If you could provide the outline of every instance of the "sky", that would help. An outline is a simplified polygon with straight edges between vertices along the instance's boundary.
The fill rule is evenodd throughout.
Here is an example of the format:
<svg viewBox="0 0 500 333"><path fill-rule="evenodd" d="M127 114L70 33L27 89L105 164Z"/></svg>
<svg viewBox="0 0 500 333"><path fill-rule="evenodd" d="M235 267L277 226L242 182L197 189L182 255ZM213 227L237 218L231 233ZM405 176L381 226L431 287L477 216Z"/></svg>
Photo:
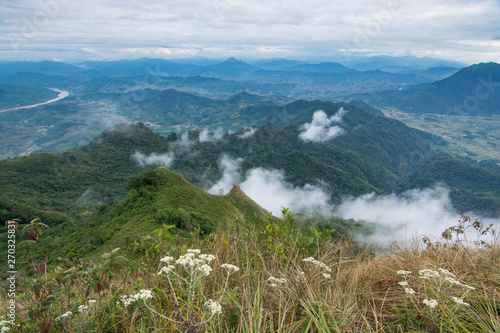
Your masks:
<svg viewBox="0 0 500 333"><path fill-rule="evenodd" d="M493 61L500 62L500 0L422 0L418 1L400 0L289 0L285 1L253 0L85 0L2 0L0 4L0 60L54 60L72 62L89 59L100 60L131 59L145 57L171 59L198 57L225 59L232 56L241 59L278 58L327 60L344 58L345 62L358 55L424 56L459 61L468 64Z"/></svg>

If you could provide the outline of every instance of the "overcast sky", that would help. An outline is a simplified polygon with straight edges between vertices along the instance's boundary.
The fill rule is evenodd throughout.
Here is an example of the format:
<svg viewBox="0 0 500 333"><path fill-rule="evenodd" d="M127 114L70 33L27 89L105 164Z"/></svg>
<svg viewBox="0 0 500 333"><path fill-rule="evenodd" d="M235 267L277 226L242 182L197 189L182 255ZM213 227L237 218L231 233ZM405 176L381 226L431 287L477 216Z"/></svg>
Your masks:
<svg viewBox="0 0 500 333"><path fill-rule="evenodd" d="M116 59L145 57L160 58L204 57L225 58L232 56L242 59L275 57L301 59L336 59L340 55L346 59L358 54L372 54L425 56L461 61L467 64L492 61L500 62L500 0L422 0L418 1L400 0L297 0L160 0L1 0L0 5L0 60L36 60L51 59L65 61L92 59Z"/></svg>

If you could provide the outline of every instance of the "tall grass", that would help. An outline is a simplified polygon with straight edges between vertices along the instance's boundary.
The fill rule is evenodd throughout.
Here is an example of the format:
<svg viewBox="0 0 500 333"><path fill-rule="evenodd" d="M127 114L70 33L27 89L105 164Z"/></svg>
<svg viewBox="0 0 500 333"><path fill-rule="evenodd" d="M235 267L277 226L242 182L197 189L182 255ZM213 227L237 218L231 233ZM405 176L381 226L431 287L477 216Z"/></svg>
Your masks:
<svg viewBox="0 0 500 333"><path fill-rule="evenodd" d="M178 246L173 246L159 242L161 251L131 260L117 259L119 251L104 255L101 264L78 262L66 262L64 267L23 279L19 286L17 302L23 306L18 309L18 326L4 325L13 331L28 332L332 332L500 332L500 245L496 242L479 245L446 240L423 245L418 239L408 248L393 245L384 251L373 253L349 239L333 239L318 237L313 244L302 242L301 231L269 226L264 230L246 230L242 228L220 228L213 234L203 239L195 237ZM214 256L213 260L204 263L211 267L209 274L174 262L194 249ZM425 269L438 273L439 277L423 278L420 272ZM170 264L177 275L157 274ZM220 312L210 306L209 299L220 304ZM240 269L228 273L226 263L236 266ZM450 283L443 272L449 272L457 284ZM138 295L128 306L122 300ZM434 307L428 305L430 299L439 303ZM168 262L159 260L171 255ZM411 288L413 293L405 292L405 288Z"/></svg>

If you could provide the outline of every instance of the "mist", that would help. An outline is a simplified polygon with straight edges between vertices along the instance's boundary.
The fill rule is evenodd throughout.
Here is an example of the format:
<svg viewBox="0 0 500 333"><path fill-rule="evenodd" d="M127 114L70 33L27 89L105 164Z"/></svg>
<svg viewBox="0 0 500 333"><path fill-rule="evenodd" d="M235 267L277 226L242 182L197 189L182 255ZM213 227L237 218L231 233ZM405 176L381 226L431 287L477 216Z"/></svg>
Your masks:
<svg viewBox="0 0 500 333"><path fill-rule="evenodd" d="M446 228L457 225L461 214L452 207L449 190L443 183L430 188L409 190L399 194L379 195L372 193L356 197L344 197L339 205L332 205L331 200L331 194L326 185L321 185L321 180L317 180L320 185L295 186L287 181L284 171L274 169L254 168L244 173L241 170L242 158L234 159L224 153L219 160L219 168L222 172L222 176L218 182L209 187L208 192L217 195L227 194L235 183L253 200L261 206L275 215L280 216L282 206L288 208L294 213L319 214L326 217L331 216L338 216L347 219L363 220L380 226L382 231L376 233L363 241L383 243L410 241L412 238L426 236L433 240L439 239ZM466 212L473 219L478 218L484 225L499 224L499 220L490 219L479 216L473 212Z"/></svg>
<svg viewBox="0 0 500 333"><path fill-rule="evenodd" d="M238 138L242 139L246 139L251 137L256 133L257 129L256 127L251 127L249 128L245 128L243 133L238 136Z"/></svg>
<svg viewBox="0 0 500 333"><path fill-rule="evenodd" d="M223 130L219 128L214 132L210 132L206 129L201 132L200 131L199 140L201 142L213 142L217 141L222 140L223 137L225 133L224 130Z"/></svg>
<svg viewBox="0 0 500 333"><path fill-rule="evenodd" d="M307 184L303 186L295 186L286 181L286 177L284 172L280 170L260 168L255 168L248 171L243 175L240 166L243 161L243 158L234 159L224 153L219 160L219 168L222 170L223 174L220 180L209 188L208 192L212 194L221 195L228 193L234 184L237 184L248 196L262 207L276 215L280 215L282 207L290 208L291 212L300 213L330 215L332 212L332 207L330 203L330 196L326 190L326 186L322 186Z"/></svg>
<svg viewBox="0 0 500 333"><path fill-rule="evenodd" d="M149 155L145 155L137 151L132 155L132 159L136 161L140 167L151 166L160 166L168 168L171 166L175 159L174 154L170 152L163 154L159 154L153 153Z"/></svg>
<svg viewBox="0 0 500 333"><path fill-rule="evenodd" d="M347 112L341 107L338 112L334 115L330 117L322 110L314 111L312 122L310 123L305 123L302 127L303 131L299 134L299 138L304 141L319 142L324 142L332 139L341 135L345 133L344 129L338 125L335 124L341 124L343 115Z"/></svg>
<svg viewBox="0 0 500 333"><path fill-rule="evenodd" d="M449 189L442 184L430 188L409 190L398 195L394 194L384 195L366 194L356 198L352 197L346 198L335 208L335 214L347 219L364 220L384 227L384 231L376 234L366 240L381 243L386 243L394 241L409 241L415 237L427 236L432 240L438 240L446 228L457 225L460 215L452 206L449 194ZM471 212L465 213L473 218L478 218L483 224L498 223L499 221L478 216Z"/></svg>

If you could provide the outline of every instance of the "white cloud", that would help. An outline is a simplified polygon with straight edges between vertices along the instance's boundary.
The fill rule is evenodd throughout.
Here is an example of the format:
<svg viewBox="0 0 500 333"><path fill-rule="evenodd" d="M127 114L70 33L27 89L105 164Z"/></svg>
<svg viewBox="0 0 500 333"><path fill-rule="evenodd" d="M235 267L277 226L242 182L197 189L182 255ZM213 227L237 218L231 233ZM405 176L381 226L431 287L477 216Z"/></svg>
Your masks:
<svg viewBox="0 0 500 333"><path fill-rule="evenodd" d="M217 195L223 195L229 192L233 185L237 184L241 181L240 170L240 166L243 161L243 158L233 159L224 153L219 160L219 168L222 170L223 174L222 178L215 184L207 190L209 193Z"/></svg>
<svg viewBox="0 0 500 333"><path fill-rule="evenodd" d="M201 132L200 131L199 140L201 142L213 142L217 141L222 140L223 137L225 133L226 132L222 129L218 129L214 132L210 132L206 129Z"/></svg>
<svg viewBox="0 0 500 333"><path fill-rule="evenodd" d="M307 184L304 186L295 186L287 182L283 171L260 168L255 168L250 170L242 177L240 173L240 166L243 161L241 158L235 160L224 154L219 161L219 167L223 171L223 175L219 181L208 190L209 193L220 195L228 193L234 184L238 184L245 193L262 207L276 215L280 215L282 207L290 208L291 211L296 212L327 215L331 214L330 196L323 187Z"/></svg>
<svg viewBox="0 0 500 333"><path fill-rule="evenodd" d="M253 136L256 133L257 129L256 127L251 127L249 128L245 128L243 133L238 136L238 138L243 139L249 138Z"/></svg>
<svg viewBox="0 0 500 333"><path fill-rule="evenodd" d="M429 56L439 52L466 62L500 61L500 56L494 54L485 43L498 38L500 7L497 0L456 1L440 0L424 0L416 2L397 0L312 0L307 2L296 0L270 2L262 0L249 1L229 0L203 1L199 0L162 2L146 0L119 1L115 0L98 1L50 0L39 1L17 0L13 2L5 1L0 3L0 12L5 14L0 26L0 58L5 59L50 58L88 57L90 54L78 53L81 49L93 50L95 58L138 57L146 55L162 57L173 57L198 55L219 57L238 56L312 56L322 55L324 59L331 57L333 51L340 49L372 49L385 54L407 52L414 55L425 50ZM481 42L474 49L456 42L464 39Z"/></svg>
<svg viewBox="0 0 500 333"><path fill-rule="evenodd" d="M460 214L453 209L449 195L449 191L443 184L431 188L410 190L398 195L394 194L384 195L367 194L356 198L347 198L336 208L335 213L347 219L352 218L358 220L363 220L383 226L387 228L383 233L378 233L369 239L372 241L381 242L401 241L402 240L411 241L412 237L426 235L435 240L439 239L446 228L457 225ZM486 223L499 223L488 219L482 219ZM474 213L467 213L474 217Z"/></svg>
<svg viewBox="0 0 500 333"><path fill-rule="evenodd" d="M330 196L323 187L307 184L301 187L292 185L286 181L284 172L279 170L272 170L261 168L255 168L246 173L245 180L240 184L240 188L251 198L261 206L276 215L280 215L282 207L290 208L293 213L301 213L330 215L332 207L330 204Z"/></svg>
<svg viewBox="0 0 500 333"><path fill-rule="evenodd" d="M334 115L330 117L322 110L314 111L312 122L310 123L306 123L301 127L305 130L299 134L300 139L305 141L320 142L324 142L334 138L345 133L345 130L341 127L334 124L340 124L342 120L342 116L347 112L341 107L338 112Z"/></svg>
<svg viewBox="0 0 500 333"><path fill-rule="evenodd" d="M143 167L148 166L162 166L168 168L171 166L174 161L174 154L170 152L162 154L153 153L149 155L145 155L137 151L131 157L137 162L139 166Z"/></svg>

